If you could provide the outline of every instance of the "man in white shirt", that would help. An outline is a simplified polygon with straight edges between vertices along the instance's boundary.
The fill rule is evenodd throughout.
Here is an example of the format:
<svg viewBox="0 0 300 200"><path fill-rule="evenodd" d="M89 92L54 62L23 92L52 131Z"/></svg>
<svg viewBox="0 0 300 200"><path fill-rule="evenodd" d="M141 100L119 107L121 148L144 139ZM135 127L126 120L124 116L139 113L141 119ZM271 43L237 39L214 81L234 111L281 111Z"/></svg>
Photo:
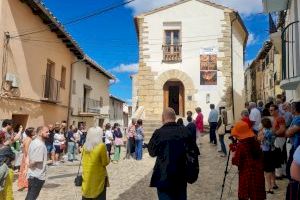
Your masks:
<svg viewBox="0 0 300 200"><path fill-rule="evenodd" d="M45 141L49 136L49 131L48 127L44 126L45 127L38 127L37 130L37 138L32 141L29 147L29 152L28 150L29 158L29 165L27 177L28 177L28 192L25 200L35 200L37 199L45 181L46 178L47 150L45 143Z"/></svg>
<svg viewBox="0 0 300 200"><path fill-rule="evenodd" d="M255 102L250 102L249 105L250 110L250 114L249 117L252 124L252 128L255 133L256 134L257 134L259 130L259 126L261 122L261 112L258 110Z"/></svg>

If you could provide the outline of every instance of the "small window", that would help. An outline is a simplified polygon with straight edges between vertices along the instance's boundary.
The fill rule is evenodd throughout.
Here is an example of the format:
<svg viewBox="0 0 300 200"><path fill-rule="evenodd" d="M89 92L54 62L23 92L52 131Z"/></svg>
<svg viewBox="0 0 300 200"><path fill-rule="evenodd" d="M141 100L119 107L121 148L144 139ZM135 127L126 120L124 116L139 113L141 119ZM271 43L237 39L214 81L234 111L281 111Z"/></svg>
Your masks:
<svg viewBox="0 0 300 200"><path fill-rule="evenodd" d="M86 69L86 79L90 79L90 68L88 66Z"/></svg>
<svg viewBox="0 0 300 200"><path fill-rule="evenodd" d="M66 69L63 65L61 71L61 78L60 87L64 89L65 89L66 81Z"/></svg>
<svg viewBox="0 0 300 200"><path fill-rule="evenodd" d="M72 94L76 94L76 80L73 80L72 83Z"/></svg>

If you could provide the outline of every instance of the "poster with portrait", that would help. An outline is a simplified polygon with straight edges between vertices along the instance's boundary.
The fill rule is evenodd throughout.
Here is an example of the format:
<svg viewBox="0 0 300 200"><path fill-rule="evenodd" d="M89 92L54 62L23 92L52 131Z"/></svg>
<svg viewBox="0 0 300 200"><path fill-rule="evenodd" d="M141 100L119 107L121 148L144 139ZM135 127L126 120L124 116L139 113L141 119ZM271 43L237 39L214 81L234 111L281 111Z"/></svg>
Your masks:
<svg viewBox="0 0 300 200"><path fill-rule="evenodd" d="M217 53L215 49L213 48L206 48L201 51L200 58L200 85L217 85Z"/></svg>
<svg viewBox="0 0 300 200"><path fill-rule="evenodd" d="M200 71L200 85L217 85L217 71L214 71L209 70L205 71Z"/></svg>

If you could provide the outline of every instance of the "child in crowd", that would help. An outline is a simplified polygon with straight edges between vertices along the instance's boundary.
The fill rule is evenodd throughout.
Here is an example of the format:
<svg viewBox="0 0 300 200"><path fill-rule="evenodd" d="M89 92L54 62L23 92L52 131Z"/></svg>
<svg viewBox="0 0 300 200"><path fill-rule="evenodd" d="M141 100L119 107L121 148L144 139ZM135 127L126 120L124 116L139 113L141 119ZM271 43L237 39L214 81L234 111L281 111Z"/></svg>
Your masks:
<svg viewBox="0 0 300 200"><path fill-rule="evenodd" d="M262 128L259 133L258 138L258 139L261 143L261 147L263 152L263 160L265 176L266 185L267 189L267 193L271 194L275 193L272 190L276 188L275 177L275 154L274 152L275 148L274 144L276 136L273 134L271 130L272 126L271 120L266 117L261 120Z"/></svg>

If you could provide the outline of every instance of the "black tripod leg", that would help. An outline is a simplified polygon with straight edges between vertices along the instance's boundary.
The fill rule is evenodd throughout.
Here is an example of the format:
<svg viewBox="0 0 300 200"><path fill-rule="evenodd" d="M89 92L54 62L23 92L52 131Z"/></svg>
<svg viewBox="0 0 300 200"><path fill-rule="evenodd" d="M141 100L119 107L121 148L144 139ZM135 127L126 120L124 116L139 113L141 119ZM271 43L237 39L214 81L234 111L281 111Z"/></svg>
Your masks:
<svg viewBox="0 0 300 200"><path fill-rule="evenodd" d="M224 190L226 179L228 172L228 168L230 157L231 152L230 149L228 154L226 166L224 173L223 183L222 184L222 188L220 200L222 200Z"/></svg>

